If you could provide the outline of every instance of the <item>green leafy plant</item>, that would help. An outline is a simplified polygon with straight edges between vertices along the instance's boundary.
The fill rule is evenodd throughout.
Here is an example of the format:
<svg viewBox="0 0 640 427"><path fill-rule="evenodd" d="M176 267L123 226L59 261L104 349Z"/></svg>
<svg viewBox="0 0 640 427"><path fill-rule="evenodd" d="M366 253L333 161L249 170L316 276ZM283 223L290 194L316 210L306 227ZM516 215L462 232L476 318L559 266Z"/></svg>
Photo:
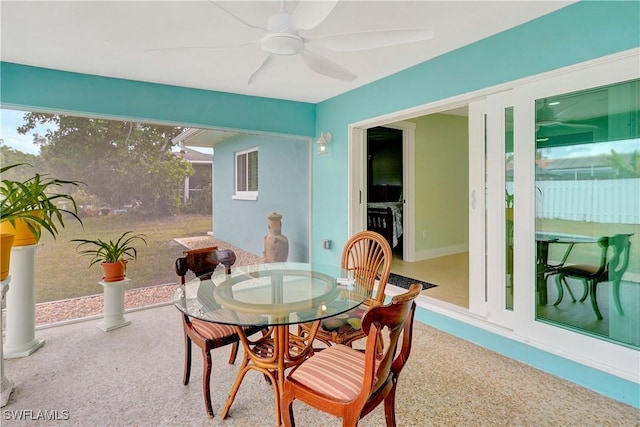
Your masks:
<svg viewBox="0 0 640 427"><path fill-rule="evenodd" d="M64 227L64 214L68 214L83 224L77 213L77 204L71 195L54 191L67 185L78 186L82 182L56 179L36 173L34 176L23 181L16 181L4 178L0 183L0 222L8 222L15 226L16 219L24 219L30 231L39 239L43 227L55 238L59 232L58 227ZM11 169L25 165L25 162L6 166L0 169L0 174L3 174ZM65 202L71 205L70 210L59 206Z"/></svg>
<svg viewBox="0 0 640 427"><path fill-rule="evenodd" d="M93 257L89 265L91 266L100 262L112 263L137 259L137 250L134 244L136 242L141 242L147 245L146 234L133 234L133 231L126 231L116 239L111 240L93 239L73 239L72 242L78 242L77 250L80 255ZM89 247L89 249L81 249L84 247Z"/></svg>

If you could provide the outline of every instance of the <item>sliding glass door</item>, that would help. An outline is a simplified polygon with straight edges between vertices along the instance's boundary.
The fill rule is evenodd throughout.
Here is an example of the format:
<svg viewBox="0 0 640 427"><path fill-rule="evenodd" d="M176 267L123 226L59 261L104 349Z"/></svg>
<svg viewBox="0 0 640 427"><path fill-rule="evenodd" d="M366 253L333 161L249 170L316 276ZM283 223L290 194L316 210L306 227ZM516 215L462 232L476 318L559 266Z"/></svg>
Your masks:
<svg viewBox="0 0 640 427"><path fill-rule="evenodd" d="M537 293L536 320L640 349L640 80L633 80L542 98L535 100L535 217L537 273Z"/></svg>

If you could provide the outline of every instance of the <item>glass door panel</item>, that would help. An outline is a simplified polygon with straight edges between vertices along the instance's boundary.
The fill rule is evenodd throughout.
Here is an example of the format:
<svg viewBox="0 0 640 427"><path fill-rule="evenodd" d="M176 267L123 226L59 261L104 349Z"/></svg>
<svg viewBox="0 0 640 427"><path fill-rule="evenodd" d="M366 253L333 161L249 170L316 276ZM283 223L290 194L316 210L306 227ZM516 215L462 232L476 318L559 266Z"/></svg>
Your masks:
<svg viewBox="0 0 640 427"><path fill-rule="evenodd" d="M505 186L505 203L504 207L505 211L505 275L506 279L505 306L506 310L513 310L513 299L514 285L513 281L514 275L513 241L514 223L514 190L513 181L514 173L513 114L513 107L507 107L504 111L504 142L505 162L504 166Z"/></svg>
<svg viewBox="0 0 640 427"><path fill-rule="evenodd" d="M548 323L636 348L640 346L640 80L635 80L536 100L535 127L536 148L535 171L536 211L536 297L536 320Z"/></svg>

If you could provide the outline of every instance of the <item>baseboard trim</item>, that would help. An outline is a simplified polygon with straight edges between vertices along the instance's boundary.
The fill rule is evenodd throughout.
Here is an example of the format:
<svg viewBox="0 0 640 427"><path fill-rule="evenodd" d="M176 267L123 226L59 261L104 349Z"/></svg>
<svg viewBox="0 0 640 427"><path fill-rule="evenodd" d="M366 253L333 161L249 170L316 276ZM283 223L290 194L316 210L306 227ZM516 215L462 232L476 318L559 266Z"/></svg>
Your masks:
<svg viewBox="0 0 640 427"><path fill-rule="evenodd" d="M435 258L467 252L469 251L468 244L461 244L452 246L433 249L424 250L416 252L416 261L422 261Z"/></svg>

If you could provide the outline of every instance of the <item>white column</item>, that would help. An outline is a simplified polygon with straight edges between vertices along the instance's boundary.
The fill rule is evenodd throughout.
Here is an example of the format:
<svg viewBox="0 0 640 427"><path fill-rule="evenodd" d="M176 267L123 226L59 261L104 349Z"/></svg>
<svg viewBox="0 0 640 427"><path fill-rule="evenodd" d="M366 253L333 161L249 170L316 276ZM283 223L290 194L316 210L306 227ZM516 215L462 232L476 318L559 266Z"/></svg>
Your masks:
<svg viewBox="0 0 640 427"><path fill-rule="evenodd" d="M44 345L45 341L37 339L35 335L35 254L38 245L30 245L26 246L14 246L11 253L10 268L12 279L11 290L6 297L6 333L4 345L4 357L11 358L28 356Z"/></svg>
<svg viewBox="0 0 640 427"><path fill-rule="evenodd" d="M4 407L8 402L11 392L12 394L14 383L5 376L4 371L4 362L3 349L0 344L0 386L1 396L0 407ZM0 282L1 299L0 308L4 306L5 296L9 288L9 283L11 279L11 275L4 280ZM0 331L2 331L2 317L0 314Z"/></svg>
<svg viewBox="0 0 640 427"><path fill-rule="evenodd" d="M116 282L106 282L102 281L98 282L104 289L104 299L103 320L97 323L98 328L106 332L124 326L129 325L131 322L125 319L124 314L124 298L125 286L131 279L125 278L124 280Z"/></svg>

